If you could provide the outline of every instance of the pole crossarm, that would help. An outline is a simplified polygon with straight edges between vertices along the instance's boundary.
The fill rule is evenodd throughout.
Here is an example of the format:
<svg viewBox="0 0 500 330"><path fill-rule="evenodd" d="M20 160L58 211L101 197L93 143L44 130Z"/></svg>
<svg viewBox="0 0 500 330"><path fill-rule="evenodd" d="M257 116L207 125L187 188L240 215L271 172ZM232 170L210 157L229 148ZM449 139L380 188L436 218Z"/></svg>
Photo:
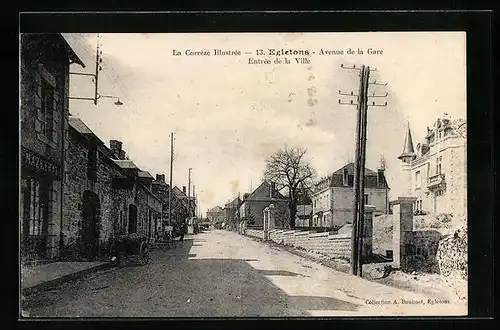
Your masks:
<svg viewBox="0 0 500 330"><path fill-rule="evenodd" d="M356 103L352 100L349 102L344 102L340 100L339 99L339 104L344 105L356 105L357 107L358 103Z"/></svg>

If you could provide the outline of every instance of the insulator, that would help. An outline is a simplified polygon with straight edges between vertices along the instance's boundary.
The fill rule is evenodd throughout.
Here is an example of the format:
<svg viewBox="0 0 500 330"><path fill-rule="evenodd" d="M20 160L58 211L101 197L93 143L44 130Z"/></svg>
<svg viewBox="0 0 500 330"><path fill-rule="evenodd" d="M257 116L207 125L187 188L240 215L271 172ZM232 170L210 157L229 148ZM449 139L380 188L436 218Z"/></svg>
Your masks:
<svg viewBox="0 0 500 330"><path fill-rule="evenodd" d="M372 102L372 105L375 105L375 102Z"/></svg>
<svg viewBox="0 0 500 330"><path fill-rule="evenodd" d="M99 60L101 64L103 61L103 59L101 58Z"/></svg>
<svg viewBox="0 0 500 330"><path fill-rule="evenodd" d="M341 64L340 67L343 68L343 64Z"/></svg>
<svg viewBox="0 0 500 330"><path fill-rule="evenodd" d="M385 102L386 107L387 106L387 102Z"/></svg>
<svg viewBox="0 0 500 330"><path fill-rule="evenodd" d="M99 68L99 71L103 70L102 69L101 65Z"/></svg>
<svg viewBox="0 0 500 330"><path fill-rule="evenodd" d="M354 66L353 64L353 69L356 68L355 64Z"/></svg>
<svg viewBox="0 0 500 330"><path fill-rule="evenodd" d="M353 95L353 91L351 91L350 94Z"/></svg>
<svg viewBox="0 0 500 330"><path fill-rule="evenodd" d="M353 104L353 100L351 100L350 103Z"/></svg>
<svg viewBox="0 0 500 330"><path fill-rule="evenodd" d="M341 104L341 100L339 98L338 103Z"/></svg>

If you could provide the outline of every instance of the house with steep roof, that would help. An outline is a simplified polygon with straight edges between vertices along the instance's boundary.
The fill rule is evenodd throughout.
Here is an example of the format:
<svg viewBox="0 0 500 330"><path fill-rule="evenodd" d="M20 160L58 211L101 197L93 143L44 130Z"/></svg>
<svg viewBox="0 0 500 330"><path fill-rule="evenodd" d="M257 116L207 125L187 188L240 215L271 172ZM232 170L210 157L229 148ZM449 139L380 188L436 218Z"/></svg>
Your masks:
<svg viewBox="0 0 500 330"><path fill-rule="evenodd" d="M244 195L244 199L241 202L239 208L239 215L242 220L246 220L249 225L263 226L264 216L264 209L268 207L272 203L275 207L275 227L284 227L288 222L289 217L288 204L288 199L277 190L275 184L264 181L252 192Z"/></svg>
<svg viewBox="0 0 500 330"><path fill-rule="evenodd" d="M340 228L347 223L352 223L353 211L352 213L354 194L353 195L354 174L354 163L349 163L321 180L315 184L311 198L313 207L312 227ZM365 188L362 201L367 205L372 205L376 207L374 215L387 213L389 208L388 201L389 186L388 186L383 169L378 169L377 172L365 167L364 184Z"/></svg>
<svg viewBox="0 0 500 330"><path fill-rule="evenodd" d="M431 127L428 126L424 141L414 146L410 128L408 123L404 141L403 150L399 158L400 162L401 177L405 185L404 195L410 197L416 197L415 209L420 211L455 214L460 217L467 217L467 203L466 140L458 127L454 125L455 120L444 116L437 119ZM464 121L462 118L457 121Z"/></svg>
<svg viewBox="0 0 500 330"><path fill-rule="evenodd" d="M219 206L214 206L214 207L208 210L206 216L208 218L212 225L220 224L224 222L225 220L225 212L223 208Z"/></svg>

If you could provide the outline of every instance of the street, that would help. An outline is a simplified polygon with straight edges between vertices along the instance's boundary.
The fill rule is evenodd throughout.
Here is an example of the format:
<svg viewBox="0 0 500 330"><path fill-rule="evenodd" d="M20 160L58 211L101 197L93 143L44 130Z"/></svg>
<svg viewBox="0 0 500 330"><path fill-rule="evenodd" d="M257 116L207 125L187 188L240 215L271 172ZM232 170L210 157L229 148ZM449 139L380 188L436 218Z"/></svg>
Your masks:
<svg viewBox="0 0 500 330"><path fill-rule="evenodd" d="M455 315L464 311L452 302L430 302L429 297L379 284L336 271L300 257L232 232L215 230L186 236L184 242L178 242L171 248L162 247L152 251L152 260L145 266L128 266L120 269L114 268L88 275L85 279L64 284L51 291L45 292L29 297L23 309L24 315L32 317L258 317L309 316Z"/></svg>

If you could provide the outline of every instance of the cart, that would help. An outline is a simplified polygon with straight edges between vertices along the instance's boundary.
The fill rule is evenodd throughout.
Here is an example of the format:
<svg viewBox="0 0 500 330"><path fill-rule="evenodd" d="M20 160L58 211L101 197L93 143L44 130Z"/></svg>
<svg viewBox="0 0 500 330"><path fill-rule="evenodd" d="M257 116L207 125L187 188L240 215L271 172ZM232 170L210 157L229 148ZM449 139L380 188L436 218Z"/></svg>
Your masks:
<svg viewBox="0 0 500 330"><path fill-rule="evenodd" d="M121 235L112 240L110 250L111 259L117 266L122 267L128 263L133 262L139 265L144 265L148 263L150 259L149 251L150 249L147 237L135 234L131 234L129 235Z"/></svg>

